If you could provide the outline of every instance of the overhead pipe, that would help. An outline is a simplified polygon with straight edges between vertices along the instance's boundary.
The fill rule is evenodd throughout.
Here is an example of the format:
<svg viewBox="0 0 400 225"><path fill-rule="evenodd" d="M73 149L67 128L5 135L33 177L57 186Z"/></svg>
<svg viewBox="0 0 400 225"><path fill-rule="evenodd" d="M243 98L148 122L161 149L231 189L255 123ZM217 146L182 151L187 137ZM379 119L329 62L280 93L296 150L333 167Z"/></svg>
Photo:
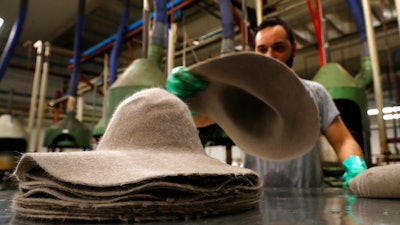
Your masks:
<svg viewBox="0 0 400 225"><path fill-rule="evenodd" d="M346 0L346 2L350 11L357 28L359 35L361 41L365 41L367 40L366 27L365 29L364 17L362 9L361 2L357 0Z"/></svg>
<svg viewBox="0 0 400 225"><path fill-rule="evenodd" d="M48 151L54 151L58 148L74 148L91 149L91 138L90 130L81 122L76 118L77 110L77 106L79 106L78 111L80 117L83 113L83 111L79 111L83 104L77 105L78 95L78 84L80 80L80 69L81 47L81 42L83 31L83 27L85 7L85 0L79 0L78 5L78 9L76 27L74 41L74 59L75 57L74 65L67 93L68 98L67 103L66 117L56 124L54 124L47 129L43 141L43 146L46 146Z"/></svg>
<svg viewBox="0 0 400 225"><path fill-rule="evenodd" d="M317 39L320 59L320 66L322 66L327 63L326 62L326 55L325 42L323 33L322 20L322 8L321 8L319 0L315 0L315 8L316 8L315 12L314 12L312 4L310 0L307 0L307 4L309 12L314 28Z"/></svg>
<svg viewBox="0 0 400 225"><path fill-rule="evenodd" d="M234 28L235 26L233 18L233 9L231 0L221 0L219 1L220 5L220 9L222 25L222 35L221 54L224 54L229 53L234 51Z"/></svg>
<svg viewBox="0 0 400 225"><path fill-rule="evenodd" d="M376 45L375 34L374 29L372 24L371 9L368 0L362 0L362 6L364 14L364 18L367 35L368 45L369 50L370 48L370 53L372 64L373 78L375 101L378 111L378 115L377 120L379 133L380 149L382 154L386 155L390 153L388 149L387 143L386 126L383 117L383 103L382 88L381 84L379 62L378 55Z"/></svg>
<svg viewBox="0 0 400 225"><path fill-rule="evenodd" d="M245 50L244 46L248 46L254 48L254 35L250 32L250 29L248 25L248 16L246 4L247 0L243 0L242 7L241 6L242 15L241 15L236 11L238 10L233 10L233 17L236 27L237 25L240 29L241 36L242 38L241 42L242 46L242 50Z"/></svg>
<svg viewBox="0 0 400 225"><path fill-rule="evenodd" d="M74 55L75 59L67 96L68 96L66 117L56 124L54 124L47 129L43 141L43 146L47 147L48 151L55 151L57 147L61 148L82 148L83 150L91 148L92 138L89 129L81 122L76 118L77 110L77 106L79 106L78 111L79 115L77 115L82 117L83 111L79 111L83 106L77 104L78 96L78 85L80 73L81 42L83 30L83 21L85 9L85 0L79 0L78 5L78 11L74 43Z"/></svg>
<svg viewBox="0 0 400 225"><path fill-rule="evenodd" d="M0 59L0 81L1 81L4 75L7 68L8 68L8 64L13 54L13 52L18 41L25 21L27 9L28 7L28 0L21 0L20 3L18 14L18 16L14 24L10 34L4 50L2 55Z"/></svg>
<svg viewBox="0 0 400 225"><path fill-rule="evenodd" d="M80 77L80 69L81 47L81 42L83 30L84 15L85 9L85 0L79 0L78 5L78 13L75 33L74 42L74 63L73 70L70 81L67 95L69 96L67 106L67 112L72 112L76 111L76 104L77 90Z"/></svg>
<svg viewBox="0 0 400 225"><path fill-rule="evenodd" d="M120 22L118 31L115 44L114 45L111 52L109 70L110 74L109 75L109 86L110 86L114 83L117 78L117 68L118 64L117 62L118 56L120 49L122 43L127 29L127 22L129 18L129 12L130 0L125 0L124 9L123 7L121 20Z"/></svg>
<svg viewBox="0 0 400 225"><path fill-rule="evenodd" d="M164 55L166 35L167 19L167 9L166 5L167 1L165 0L154 0L154 14L153 25L149 44L148 53L148 60L156 65L156 66L161 67L161 63Z"/></svg>
<svg viewBox="0 0 400 225"><path fill-rule="evenodd" d="M81 63L83 63L109 50L114 45L116 37L116 33L101 42L90 48L84 51L83 50L82 56ZM143 19L141 19L137 21L128 26L127 33L125 37L127 39L131 38L135 35L142 31L143 25ZM171 3L167 3L167 9L170 10L173 3L173 5L175 10L183 8L192 4L198 2L198 0L175 0ZM69 62L72 63L74 62L74 59L70 59ZM152 18L154 14L150 14L150 18ZM168 14L171 14L171 11L169 11Z"/></svg>
<svg viewBox="0 0 400 225"><path fill-rule="evenodd" d="M362 7L360 1L346 0L347 4L352 16L357 28L361 42L361 71L355 77L355 82L361 87L365 87L372 82L372 71L371 60L368 47L367 37Z"/></svg>

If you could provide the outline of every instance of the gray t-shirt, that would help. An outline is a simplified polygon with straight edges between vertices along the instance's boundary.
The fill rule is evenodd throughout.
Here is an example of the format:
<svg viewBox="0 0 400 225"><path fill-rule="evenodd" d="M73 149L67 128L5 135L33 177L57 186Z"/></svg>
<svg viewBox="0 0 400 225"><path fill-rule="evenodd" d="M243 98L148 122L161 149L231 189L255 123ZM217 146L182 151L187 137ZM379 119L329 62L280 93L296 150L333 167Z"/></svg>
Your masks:
<svg viewBox="0 0 400 225"><path fill-rule="evenodd" d="M323 174L319 150L316 144L309 152L302 156L288 161L275 161L265 160L251 155L245 154L244 167L249 168L259 173L264 180L264 187L294 187L298 188L319 187L323 187ZM332 122L339 112L335 104L329 94L323 86L317 82L301 79L306 88L310 93L317 105L320 117L320 132L323 133Z"/></svg>

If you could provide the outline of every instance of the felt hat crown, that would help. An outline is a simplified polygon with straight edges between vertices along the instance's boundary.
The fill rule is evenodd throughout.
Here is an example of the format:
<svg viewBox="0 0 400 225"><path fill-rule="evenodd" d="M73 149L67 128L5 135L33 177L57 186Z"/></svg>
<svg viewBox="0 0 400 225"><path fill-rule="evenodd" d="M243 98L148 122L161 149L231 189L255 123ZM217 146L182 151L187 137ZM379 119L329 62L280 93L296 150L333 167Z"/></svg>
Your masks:
<svg viewBox="0 0 400 225"><path fill-rule="evenodd" d="M242 52L225 55L207 60L189 67L189 71L208 84L206 90L198 93L195 97L188 102L190 108L197 113L205 115L213 119L242 150L250 154L267 159L276 160L288 160L299 156L310 150L318 138L319 134L319 114L315 103L311 95L302 82L292 70L278 60L255 53L247 52Z"/></svg>
<svg viewBox="0 0 400 225"><path fill-rule="evenodd" d="M151 88L136 93L122 102L117 108L98 146L95 151L83 152L30 153L23 155L14 173L20 182L20 192L13 198L13 210L24 217L55 219L105 220L159 220L195 217L240 211L255 207L261 196L262 181L256 173L248 169L228 165L207 155L202 147L190 112L185 103L163 89Z"/></svg>

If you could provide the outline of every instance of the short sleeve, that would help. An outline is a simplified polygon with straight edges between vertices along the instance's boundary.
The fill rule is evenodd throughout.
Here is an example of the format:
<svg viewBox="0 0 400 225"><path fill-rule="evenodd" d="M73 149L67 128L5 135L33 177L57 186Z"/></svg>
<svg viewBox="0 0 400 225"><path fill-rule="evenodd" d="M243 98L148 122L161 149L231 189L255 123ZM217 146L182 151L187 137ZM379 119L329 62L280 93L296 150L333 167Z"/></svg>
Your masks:
<svg viewBox="0 0 400 225"><path fill-rule="evenodd" d="M306 80L302 79L303 82L306 87L310 93L317 105L318 111L319 109L320 121L320 129L322 133L323 133L332 122L340 113L331 97L328 92L323 85L314 81Z"/></svg>

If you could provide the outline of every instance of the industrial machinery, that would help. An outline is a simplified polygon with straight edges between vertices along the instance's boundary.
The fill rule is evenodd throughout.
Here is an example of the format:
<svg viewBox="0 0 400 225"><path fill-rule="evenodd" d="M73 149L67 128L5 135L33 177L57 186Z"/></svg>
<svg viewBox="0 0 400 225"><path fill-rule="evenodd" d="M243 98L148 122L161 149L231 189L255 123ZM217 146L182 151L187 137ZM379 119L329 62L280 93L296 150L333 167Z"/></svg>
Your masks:
<svg viewBox="0 0 400 225"><path fill-rule="evenodd" d="M19 121L10 114L4 114L0 116L0 147L1 145L0 152L0 172L10 171L15 167L16 159L19 155L27 151L27 139L28 141L27 133L21 125Z"/></svg>

